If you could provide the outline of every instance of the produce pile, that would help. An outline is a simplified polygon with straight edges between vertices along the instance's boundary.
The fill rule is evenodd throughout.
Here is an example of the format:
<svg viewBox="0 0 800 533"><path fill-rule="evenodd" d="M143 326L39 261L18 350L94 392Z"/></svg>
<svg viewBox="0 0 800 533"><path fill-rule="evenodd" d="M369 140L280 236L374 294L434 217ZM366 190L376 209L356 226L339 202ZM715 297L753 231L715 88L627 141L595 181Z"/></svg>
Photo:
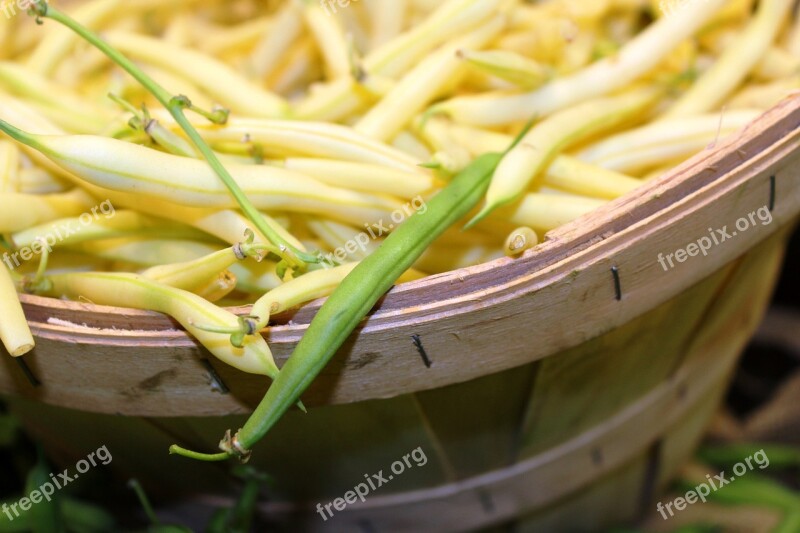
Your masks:
<svg viewBox="0 0 800 533"><path fill-rule="evenodd" d="M171 315L213 354L234 367L275 380L245 428L221 441L222 453L204 455L174 447L171 451L201 459L247 458L253 446L299 397L373 305L393 284L528 251L548 232L653 179L751 121L800 86L800 23L790 0L547 0L410 0L312 1L93 0L52 5L34 1L29 13L8 11L0 23L0 250L5 268L0 269L0 336L9 354L21 356L35 346L17 295L22 292L156 311ZM260 332L276 313L330 294L283 370L278 369ZM253 303L249 316L235 316L225 307Z"/></svg>

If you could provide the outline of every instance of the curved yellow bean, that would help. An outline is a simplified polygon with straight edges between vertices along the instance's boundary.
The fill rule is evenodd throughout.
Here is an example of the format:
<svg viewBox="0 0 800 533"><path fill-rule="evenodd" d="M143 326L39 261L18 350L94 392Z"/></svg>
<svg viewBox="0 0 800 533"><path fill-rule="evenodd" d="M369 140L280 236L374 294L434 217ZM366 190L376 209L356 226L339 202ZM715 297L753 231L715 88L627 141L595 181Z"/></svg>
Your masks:
<svg viewBox="0 0 800 533"><path fill-rule="evenodd" d="M179 201L189 206L202 207L234 207L236 203L212 169L203 161L180 157L110 138L93 136L40 136L27 134L0 120L0 129L42 153L67 171L96 186L146 195L164 200ZM228 164L227 168L256 207L263 209L280 209L289 211L320 213L359 224L385 217L400 206L399 201L390 198L331 187L309 177L274 167L255 165L240 165Z"/></svg>
<svg viewBox="0 0 800 533"><path fill-rule="evenodd" d="M543 116L575 104L613 91L627 85L653 68L672 49L696 31L724 4L726 0L704 0L687 3L685 7L674 14L660 19L625 44L616 55L600 60L573 74L556 79L534 91L521 94L489 93L473 96L457 97L434 107L448 114L458 121L469 124L486 126L511 124L530 117Z"/></svg>
<svg viewBox="0 0 800 533"><path fill-rule="evenodd" d="M275 118L285 116L288 111L288 106L282 98L257 86L226 65L204 54L170 44L158 39L126 32L115 31L104 34L105 39L117 50L134 58L151 63L179 74L216 98L231 111L257 117Z"/></svg>
<svg viewBox="0 0 800 533"><path fill-rule="evenodd" d="M0 193L0 233L9 233L23 230L32 226L64 217L80 215L94 206L95 202L90 195L81 189L77 188L65 193L57 193L46 195L39 195L20 193Z"/></svg>
<svg viewBox="0 0 800 533"><path fill-rule="evenodd" d="M664 114L664 118L672 118L699 114L714 110L724 98L734 90L769 49L794 2L790 0L761 0L755 17L708 71Z"/></svg>
<svg viewBox="0 0 800 533"><path fill-rule="evenodd" d="M231 346L230 335L214 333L199 329L194 325L202 324L220 327L236 327L239 323L238 317L194 294L149 280L136 274L91 272L81 273L55 274L47 277L52 283L52 287L45 294L56 296L64 295L74 298L85 298L97 304L151 310L168 314L176 320L211 353L224 362L245 372L275 377L278 371L266 341L256 334L245 337L242 348Z"/></svg>
<svg viewBox="0 0 800 533"><path fill-rule="evenodd" d="M608 129L630 119L655 101L662 94L658 90L647 88L613 97L591 100L552 115L532 128L513 149L506 154L496 169L486 195L486 205L473 221L480 219L497 207L513 201L528 188L529 184L542 172L558 153L575 141Z"/></svg>
<svg viewBox="0 0 800 533"><path fill-rule="evenodd" d="M463 48L481 48L489 43L505 27L505 17L498 16L483 24L479 28L439 49L421 62L404 76L391 92L366 113L355 126L355 130L367 136L387 142L412 119L414 115L420 111L450 83L453 77L464 71L464 63L457 57L457 52Z"/></svg>
<svg viewBox="0 0 800 533"><path fill-rule="evenodd" d="M0 320L0 339L10 355L15 356L21 356L33 349L35 344L11 276L5 265L0 264L0 312L2 312L2 320Z"/></svg>
<svg viewBox="0 0 800 533"><path fill-rule="evenodd" d="M285 169L309 176L329 185L357 191L387 194L403 198L411 198L431 191L436 186L437 181L433 175L421 168L415 172L408 172L380 165L314 158L288 158L282 163Z"/></svg>
<svg viewBox="0 0 800 533"><path fill-rule="evenodd" d="M607 201L577 196L563 194L527 193L518 204L512 208L509 213L503 213L511 222L545 232L549 231L565 224L605 204Z"/></svg>

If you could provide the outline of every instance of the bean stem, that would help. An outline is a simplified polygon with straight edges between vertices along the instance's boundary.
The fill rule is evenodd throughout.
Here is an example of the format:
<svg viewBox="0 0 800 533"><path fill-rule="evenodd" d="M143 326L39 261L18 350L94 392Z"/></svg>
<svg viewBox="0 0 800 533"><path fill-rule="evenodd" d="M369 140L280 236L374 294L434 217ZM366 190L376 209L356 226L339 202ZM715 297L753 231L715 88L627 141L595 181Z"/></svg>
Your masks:
<svg viewBox="0 0 800 533"><path fill-rule="evenodd" d="M304 268L306 263L318 263L318 258L314 255L303 252L281 237L279 233L269 226L207 144L184 114L184 109L192 107L187 97L174 97L127 58L107 44L97 35L67 15L49 5L42 0L37 0L31 9L39 17L51 18L69 28L98 49L131 75L157 99L168 111L184 131L228 189L244 213L264 236L284 251L284 259L294 266Z"/></svg>

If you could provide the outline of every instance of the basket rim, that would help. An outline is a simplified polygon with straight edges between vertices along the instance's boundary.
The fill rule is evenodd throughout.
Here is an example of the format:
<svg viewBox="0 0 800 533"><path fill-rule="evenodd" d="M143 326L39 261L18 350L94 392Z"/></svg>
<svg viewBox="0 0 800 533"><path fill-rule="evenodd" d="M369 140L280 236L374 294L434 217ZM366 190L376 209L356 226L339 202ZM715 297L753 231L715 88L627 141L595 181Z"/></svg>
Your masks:
<svg viewBox="0 0 800 533"><path fill-rule="evenodd" d="M788 98L732 136L707 149L661 177L546 235L548 240L519 259L503 259L395 286L376 306L303 395L307 406L386 398L460 383L536 361L568 350L635 319L707 278L795 221L800 213L800 93ZM194 339L163 314L25 296L22 302L38 345L28 360L48 387L33 388L13 364L0 374L0 390L82 410L151 416L197 416L244 413L264 394L264 377L244 373L208 358ZM731 243L717 247L706 257L692 259L665 273L656 260L657 255L686 245L709 228L718 228L763 205L773 198L772 224L755 226ZM322 301L316 301L295 311L290 322L263 330L279 368L288 359ZM208 383L209 364L233 393L221 397ZM170 386L154 388L145 386L158 376L168 376ZM611 267L618 267L620 289L617 293ZM136 406L131 405L125 394L137 396Z"/></svg>

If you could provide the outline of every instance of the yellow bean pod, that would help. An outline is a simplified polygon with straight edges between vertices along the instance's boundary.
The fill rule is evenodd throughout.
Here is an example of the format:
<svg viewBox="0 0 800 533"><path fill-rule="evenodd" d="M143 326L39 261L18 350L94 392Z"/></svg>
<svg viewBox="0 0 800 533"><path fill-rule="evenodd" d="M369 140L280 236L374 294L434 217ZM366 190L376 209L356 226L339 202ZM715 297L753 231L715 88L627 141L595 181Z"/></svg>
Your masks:
<svg viewBox="0 0 800 533"><path fill-rule="evenodd" d="M727 0L706 0L687 3L684 8L671 15L658 20L624 45L617 54L594 63L570 75L557 78L536 90L519 94L487 93L476 96L457 97L437 105L436 109L449 115L458 121L473 125L487 126L512 124L527 117L544 116L577 103L606 94L624 87L650 70L681 42L702 27Z"/></svg>
<svg viewBox="0 0 800 533"><path fill-rule="evenodd" d="M690 156L702 150L717 140L738 130L759 116L762 111L754 110L739 110L722 113L663 120L608 137L582 150L577 156L581 160L609 169L632 174L643 169Z"/></svg>
<svg viewBox="0 0 800 533"><path fill-rule="evenodd" d="M68 216L76 216L85 212L96 204L90 195L83 190L77 188L68 192L42 195L19 193L0 193L0 233L9 233L24 230L35 225Z"/></svg>
<svg viewBox="0 0 800 533"><path fill-rule="evenodd" d="M568 195L540 193L527 193L520 202L506 213L503 213L511 222L545 232L549 231L565 224L605 204L604 200Z"/></svg>
<svg viewBox="0 0 800 533"><path fill-rule="evenodd" d="M505 17L498 16L481 25L478 29L444 46L422 61L400 80L391 92L367 112L354 127L356 131L373 138L385 141L389 140L435 97L464 70L464 65L456 53L463 48L482 48L498 35L505 25Z"/></svg>
<svg viewBox="0 0 800 533"><path fill-rule="evenodd" d="M617 96L588 101L552 115L535 126L523 137L519 144L506 154L496 169L486 195L486 204L482 211L474 219L478 220L499 206L504 205L517 199L528 187L531 182L542 172L558 153L576 141L586 137L611 128L631 119L655 101L660 95L660 91L647 88Z"/></svg>
<svg viewBox="0 0 800 533"><path fill-rule="evenodd" d="M115 48L121 52L139 60L145 61L176 73L193 83L217 99L232 111L256 117L275 118L285 116L288 112L288 105L282 98L257 86L226 65L202 53L172 45L151 37L118 31L104 33L105 39Z"/></svg>
<svg viewBox="0 0 800 533"><path fill-rule="evenodd" d="M282 156L302 155L311 157L335 159L386 166L410 172L417 172L419 161L388 145L370 138L357 132L352 128L336 124L316 122L242 119L232 117L224 127L202 126L198 128L205 139L210 142L244 142L257 144L263 146L266 153Z"/></svg>
<svg viewBox="0 0 800 533"><path fill-rule="evenodd" d="M72 298L84 298L97 304L158 311L170 315L207 349L220 360L244 372L275 377L278 371L266 341L258 335L251 335L246 337L241 348L231 346L230 335L210 332L196 328L196 323L221 327L236 327L240 321L237 316L192 293L164 285L135 274L89 272L48 275L52 287L45 294L57 296L65 295Z"/></svg>
<svg viewBox="0 0 800 533"><path fill-rule="evenodd" d="M5 265L0 265L0 309L2 313L2 320L0 320L0 338L7 352L13 356L21 356L33 349L36 346L26 319L11 275Z"/></svg>
<svg viewBox="0 0 800 533"><path fill-rule="evenodd" d="M429 172L421 168L413 173L381 165L315 158L288 158L281 164L288 170L309 176L329 185L357 191L391 195L401 198L411 198L431 191L437 184L436 178Z"/></svg>
<svg viewBox="0 0 800 533"><path fill-rule="evenodd" d="M190 207L236 207L236 202L211 168L203 161L180 157L110 138L94 136L40 136L27 134L0 120L0 129L42 153L66 171L96 186L119 191L137 193L164 200L179 201ZM395 209L401 206L400 202L389 197L359 193L332 187L306 176L271 166L227 164L227 169L257 208L326 214L332 217L357 223L384 218Z"/></svg>

